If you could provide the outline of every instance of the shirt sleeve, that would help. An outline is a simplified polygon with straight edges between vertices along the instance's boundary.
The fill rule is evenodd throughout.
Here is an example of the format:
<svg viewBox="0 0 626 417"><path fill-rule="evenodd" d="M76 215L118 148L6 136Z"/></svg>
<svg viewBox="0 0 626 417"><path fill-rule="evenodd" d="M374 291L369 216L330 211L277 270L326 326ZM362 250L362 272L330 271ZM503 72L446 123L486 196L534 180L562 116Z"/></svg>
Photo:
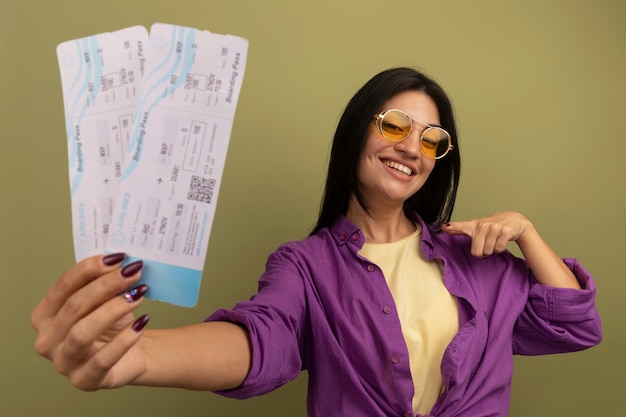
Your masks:
<svg viewBox="0 0 626 417"><path fill-rule="evenodd" d="M306 270L293 252L286 248L280 248L268 258L266 270L259 281L258 293L248 301L239 303L231 310L220 309L207 318L206 321L227 321L246 327L249 333L252 349L252 361L250 371L242 385L235 389L215 392L224 396L242 399L267 393L296 378L302 369L302 361L300 340L305 320L305 304L303 276Z"/></svg>
<svg viewBox="0 0 626 417"><path fill-rule="evenodd" d="M583 290L564 288L557 288L537 283L531 276L532 282L526 307L516 322L513 337L513 350L515 354L534 355L571 352L583 350L598 344L602 340L601 320L595 306L596 287L593 279L589 272L575 259L568 258L563 260L576 277Z"/></svg>

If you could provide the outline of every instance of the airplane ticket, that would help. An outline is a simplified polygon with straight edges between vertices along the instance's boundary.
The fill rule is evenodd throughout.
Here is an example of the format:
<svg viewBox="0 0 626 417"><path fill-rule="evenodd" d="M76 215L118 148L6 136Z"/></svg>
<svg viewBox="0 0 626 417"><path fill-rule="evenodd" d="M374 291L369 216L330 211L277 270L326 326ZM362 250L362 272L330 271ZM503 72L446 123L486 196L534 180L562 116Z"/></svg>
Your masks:
<svg viewBox="0 0 626 417"><path fill-rule="evenodd" d="M148 36L146 28L137 26L110 33L105 33L62 43L56 48L60 69L66 122L72 215L75 256L77 260L103 252L113 211L113 200L125 162L125 154L131 138L136 101L139 95L142 82Z"/></svg>
<svg viewBox="0 0 626 417"><path fill-rule="evenodd" d="M196 304L236 107L245 71L248 41L238 36L216 34L191 28L157 23L152 26L141 57L136 52L133 57L145 59L135 64L142 68L141 90L135 99L132 115L132 127L125 131L123 151L112 160L114 168L118 161L122 170L111 171L119 175L109 214L107 232L103 239L105 252L126 252L129 256L128 263L140 258L145 262L141 281L149 285L146 297L188 307ZM97 102L104 100L103 82L91 100ZM80 231L80 206L72 218ZM98 206L102 194L92 194L92 204ZM84 122L97 131L96 123ZM108 108L105 112L110 117L113 112ZM89 140L98 141L97 133ZM104 170L95 170L99 176ZM101 46L103 55L108 52Z"/></svg>

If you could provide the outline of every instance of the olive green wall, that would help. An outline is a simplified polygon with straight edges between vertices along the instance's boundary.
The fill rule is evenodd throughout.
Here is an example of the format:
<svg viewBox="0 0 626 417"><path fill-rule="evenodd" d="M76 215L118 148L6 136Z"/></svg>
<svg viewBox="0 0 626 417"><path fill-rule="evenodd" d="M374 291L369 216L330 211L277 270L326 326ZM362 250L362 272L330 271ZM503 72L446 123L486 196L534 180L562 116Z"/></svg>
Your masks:
<svg viewBox="0 0 626 417"><path fill-rule="evenodd" d="M217 307L228 307L253 293L267 254L283 241L302 238L315 220L333 129L344 105L359 86L378 71L396 65L416 65L439 80L452 96L458 119L464 168L455 219L466 219L512 208L527 214L560 255L579 257L596 277L605 338L601 346L576 354L516 359L511 417L613 415L622 411L626 345L623 271L626 200L626 141L622 132L626 113L626 3L621 0L427 1L342 0L310 1L285 0L67 1L0 0L0 190L0 263L3 267L0 289L0 415L13 417L132 416L305 416L306 375L267 396L245 401L228 400L208 393L134 387L88 394L76 390L32 349L34 334L28 322L29 311L59 274L73 263L63 106L55 48L62 41L136 25L164 22L235 34L250 40L249 60L234 127L198 305L192 310L149 301L140 308L153 316L150 327L169 327L200 321Z"/></svg>

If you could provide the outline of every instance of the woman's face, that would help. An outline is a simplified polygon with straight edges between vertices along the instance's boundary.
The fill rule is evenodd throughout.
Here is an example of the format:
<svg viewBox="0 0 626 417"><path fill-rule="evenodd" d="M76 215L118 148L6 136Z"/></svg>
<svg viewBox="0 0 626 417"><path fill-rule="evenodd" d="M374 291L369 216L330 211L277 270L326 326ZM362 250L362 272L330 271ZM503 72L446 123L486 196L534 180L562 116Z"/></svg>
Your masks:
<svg viewBox="0 0 626 417"><path fill-rule="evenodd" d="M421 188L434 168L435 160L424 156L420 150L420 137L424 129L422 125L414 124L413 130L407 138L399 142L390 142L383 139L373 120L367 132L366 142L360 157L357 175L360 190L369 209L381 205L390 205L401 204ZM433 100L427 95L418 91L405 91L393 97L386 102L381 110L398 109L403 111L412 119L427 125L440 125L438 110Z"/></svg>

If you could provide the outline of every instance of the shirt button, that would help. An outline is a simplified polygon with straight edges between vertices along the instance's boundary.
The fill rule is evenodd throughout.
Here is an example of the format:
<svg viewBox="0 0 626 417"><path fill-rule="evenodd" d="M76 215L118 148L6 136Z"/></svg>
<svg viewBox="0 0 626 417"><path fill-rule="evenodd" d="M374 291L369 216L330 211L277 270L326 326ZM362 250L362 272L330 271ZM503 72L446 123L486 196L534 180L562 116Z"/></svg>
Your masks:
<svg viewBox="0 0 626 417"><path fill-rule="evenodd" d="M342 241L345 241L347 237L345 236L347 235L342 234L340 237L341 242Z"/></svg>
<svg viewBox="0 0 626 417"><path fill-rule="evenodd" d="M404 416L407 417L413 417L413 415L412 411L405 411Z"/></svg>
<svg viewBox="0 0 626 417"><path fill-rule="evenodd" d="M391 310L392 309L388 306L385 306L383 309L384 314L390 314Z"/></svg>
<svg viewBox="0 0 626 417"><path fill-rule="evenodd" d="M367 270L370 272L372 272L376 269L375 268L374 266L370 264L370 265L367 266Z"/></svg>
<svg viewBox="0 0 626 417"><path fill-rule="evenodd" d="M398 355L392 355L391 359L392 363L396 364L398 363L400 359Z"/></svg>
<svg viewBox="0 0 626 417"><path fill-rule="evenodd" d="M352 235L351 238L354 242L355 241L359 239L359 237L358 233L356 233Z"/></svg>

